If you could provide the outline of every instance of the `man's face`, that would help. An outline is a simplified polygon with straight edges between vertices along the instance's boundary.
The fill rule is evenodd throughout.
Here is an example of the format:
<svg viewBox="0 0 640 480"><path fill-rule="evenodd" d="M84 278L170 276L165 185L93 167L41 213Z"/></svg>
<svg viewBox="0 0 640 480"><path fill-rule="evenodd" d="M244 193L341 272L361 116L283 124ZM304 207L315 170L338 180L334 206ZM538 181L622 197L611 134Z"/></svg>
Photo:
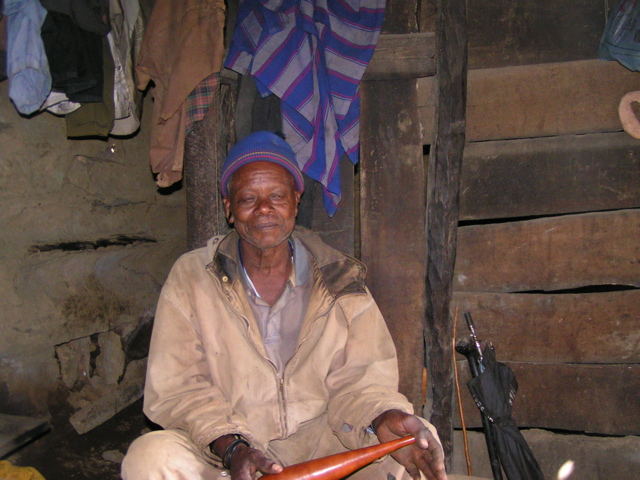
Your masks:
<svg viewBox="0 0 640 480"><path fill-rule="evenodd" d="M301 192L295 190L295 182L293 177L284 167L268 162L259 161L248 164L237 170L231 178L229 186L229 196L223 198L227 219L231 222L242 239L251 245L263 251L276 247L289 237L294 228Z"/></svg>

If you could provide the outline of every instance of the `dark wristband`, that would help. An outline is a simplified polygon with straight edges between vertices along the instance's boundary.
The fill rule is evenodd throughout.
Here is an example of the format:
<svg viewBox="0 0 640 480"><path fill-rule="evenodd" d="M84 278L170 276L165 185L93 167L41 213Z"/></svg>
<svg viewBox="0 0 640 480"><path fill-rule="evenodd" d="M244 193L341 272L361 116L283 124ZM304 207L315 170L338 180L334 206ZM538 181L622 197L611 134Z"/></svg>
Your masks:
<svg viewBox="0 0 640 480"><path fill-rule="evenodd" d="M247 447L250 447L249 443L241 437L238 437L230 443L226 448L221 458L223 467L229 471L231 467L231 459L234 452L238 445L243 444Z"/></svg>

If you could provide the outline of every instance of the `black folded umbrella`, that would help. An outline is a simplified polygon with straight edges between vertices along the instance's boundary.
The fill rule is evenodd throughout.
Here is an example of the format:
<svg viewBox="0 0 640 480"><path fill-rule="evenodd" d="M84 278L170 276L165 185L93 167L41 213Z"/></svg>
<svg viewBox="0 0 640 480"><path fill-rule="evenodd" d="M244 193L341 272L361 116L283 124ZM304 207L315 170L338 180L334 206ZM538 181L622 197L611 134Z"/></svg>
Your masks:
<svg viewBox="0 0 640 480"><path fill-rule="evenodd" d="M487 438L491 437L498 454L500 463L508 480L544 480L544 476L532 452L517 426L511 415L512 406L518 387L515 375L509 366L496 361L494 347L485 346L480 370L477 375L468 382L468 386L475 401L483 416L488 420L491 433Z"/></svg>

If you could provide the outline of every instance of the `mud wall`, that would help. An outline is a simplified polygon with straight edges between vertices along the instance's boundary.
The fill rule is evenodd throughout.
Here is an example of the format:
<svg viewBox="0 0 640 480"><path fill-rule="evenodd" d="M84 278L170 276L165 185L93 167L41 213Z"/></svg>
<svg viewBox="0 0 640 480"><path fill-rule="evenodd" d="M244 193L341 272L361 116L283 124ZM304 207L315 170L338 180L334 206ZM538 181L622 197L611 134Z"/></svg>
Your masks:
<svg viewBox="0 0 640 480"><path fill-rule="evenodd" d="M19 115L9 100L6 81L0 84L0 243L0 412L11 414L43 415L60 403L70 403L74 412L82 414L78 424L86 426L96 421L90 409L109 410L117 409L140 394L147 338L160 288L174 259L186 249L184 190L179 188L164 193L157 188L148 164L148 115L143 115L141 132L131 138L102 140L67 140L65 119L44 112L27 119ZM144 112L149 113L151 105L147 104Z"/></svg>

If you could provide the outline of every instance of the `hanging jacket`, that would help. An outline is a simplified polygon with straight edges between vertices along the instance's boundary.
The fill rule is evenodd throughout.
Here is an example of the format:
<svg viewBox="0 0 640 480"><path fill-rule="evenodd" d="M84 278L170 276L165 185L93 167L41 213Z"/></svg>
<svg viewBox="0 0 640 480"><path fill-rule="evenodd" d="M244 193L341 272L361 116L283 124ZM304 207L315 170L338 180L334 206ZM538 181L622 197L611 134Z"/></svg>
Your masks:
<svg viewBox="0 0 640 480"><path fill-rule="evenodd" d="M4 7L4 13L7 17L7 75L9 79L9 96L20 113L28 115L37 111L47 98L51 89L51 78L48 62L40 34L40 30L47 12L40 4L38 0L5 0Z"/></svg>
<svg viewBox="0 0 640 480"><path fill-rule="evenodd" d="M144 33L146 22L138 0L110 0L109 5L110 22L112 29L108 36L109 43L115 66L114 87L114 100L115 114L114 125L110 133L114 135L129 135L137 131L140 125L139 119L141 110L142 94L136 87L134 64L140 49Z"/></svg>
<svg viewBox="0 0 640 480"><path fill-rule="evenodd" d="M223 0L156 0L140 49L136 70L138 77L138 88L143 90L153 81L153 87L151 93L154 101L150 133L150 163L153 172L158 174L157 182L160 187L168 187L182 178L186 121L186 99L202 80L221 70L224 51L223 39L226 6Z"/></svg>

